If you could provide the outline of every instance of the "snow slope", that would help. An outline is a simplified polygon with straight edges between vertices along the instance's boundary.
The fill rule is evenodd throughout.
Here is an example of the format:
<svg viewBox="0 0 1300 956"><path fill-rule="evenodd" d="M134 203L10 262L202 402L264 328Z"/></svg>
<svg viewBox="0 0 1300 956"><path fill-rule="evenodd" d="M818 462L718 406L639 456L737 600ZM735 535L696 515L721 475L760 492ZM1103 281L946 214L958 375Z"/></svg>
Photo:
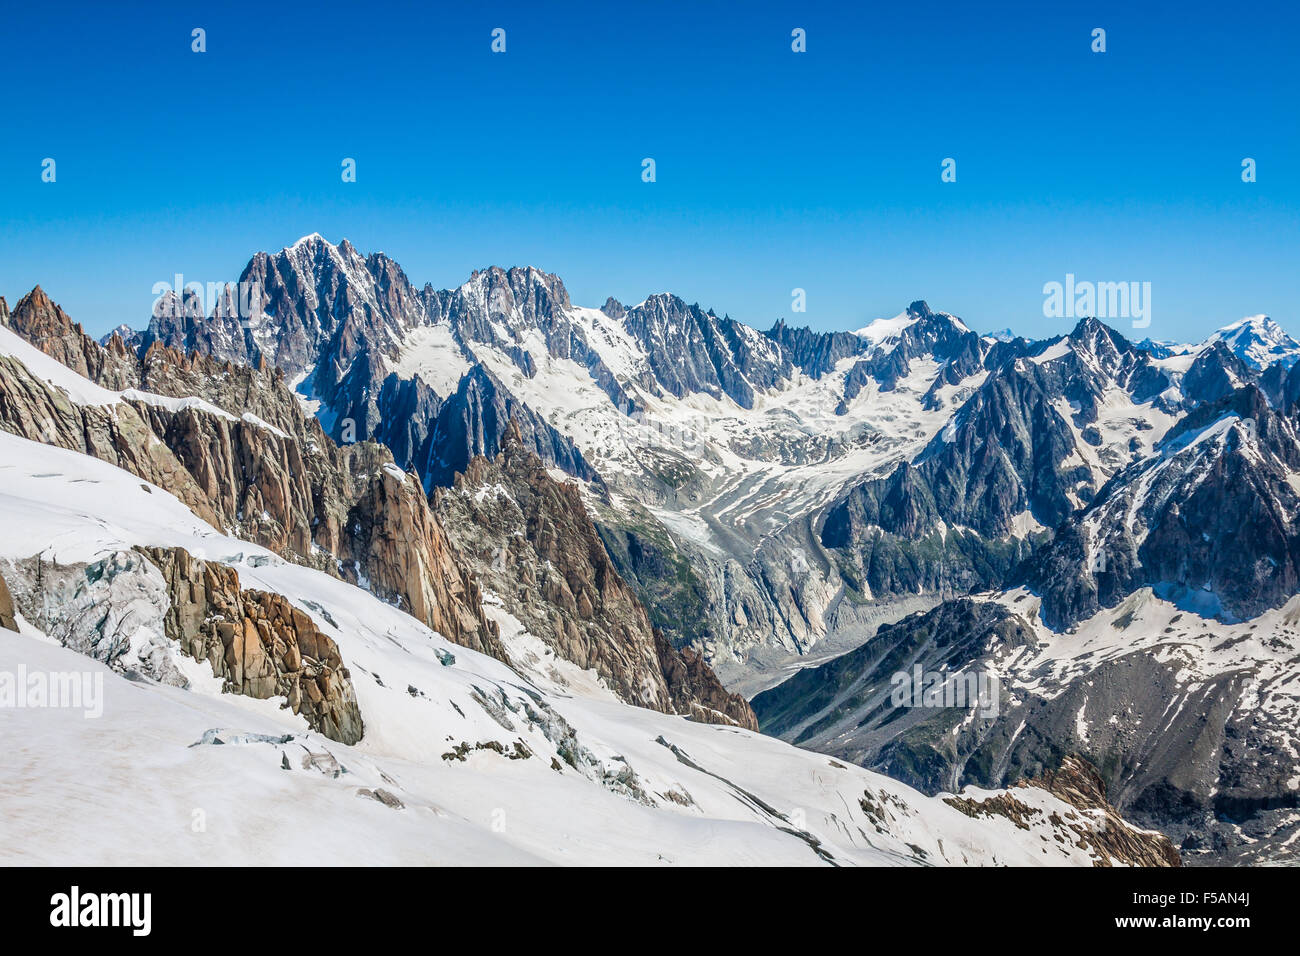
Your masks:
<svg viewBox="0 0 1300 956"><path fill-rule="evenodd" d="M323 738L273 703L224 694L192 664L189 690L134 681L50 642L28 625L0 633L0 670L102 672L106 706L99 720L70 709L10 709L0 721L0 750L6 754L6 772L0 779L0 859L4 863L115 864L549 863L702 864L1090 863L1074 842L1055 840L1048 815L1071 808L1040 790L1016 790L1017 800L1042 809L1027 832L1001 816L973 818L884 777L749 732L688 722L604 699L543 692L503 664L450 643L369 593L220 533L198 520L171 495L109 465L71 452L0 434L0 569L11 575L12 561L40 552L62 564L97 560L136 545L179 546L237 569L243 586L284 593L337 641L355 686L367 733L352 748ZM885 816L868 817L863 798Z"/></svg>

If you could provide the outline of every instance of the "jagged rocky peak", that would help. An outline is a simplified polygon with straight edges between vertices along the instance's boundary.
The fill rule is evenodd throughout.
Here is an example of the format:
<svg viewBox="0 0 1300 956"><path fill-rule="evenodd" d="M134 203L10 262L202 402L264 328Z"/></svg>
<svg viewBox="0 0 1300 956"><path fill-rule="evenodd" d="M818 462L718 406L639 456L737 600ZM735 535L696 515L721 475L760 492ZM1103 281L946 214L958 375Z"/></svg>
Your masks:
<svg viewBox="0 0 1300 956"><path fill-rule="evenodd" d="M820 537L825 548L841 549L863 592L877 597L937 589L951 593L978 584L997 588L1041 537L1087 500L1106 478L1130 459L1131 451L1091 450L1104 442L1098 423L1106 395L1114 399L1117 384L1140 397L1158 394L1171 383L1145 353L1135 353L1122 338L1094 320L1084 320L1069 337L1038 344L1029 358L1006 349L1000 360L990 360L989 374L913 461L899 463L888 477L871 478L852 487L824 511ZM908 367L899 357L909 355L920 320L900 331L895 349L868 361L874 376L886 387ZM978 367L975 333L965 332L951 342L958 348L944 369L967 373ZM940 351L928 345L928 356Z"/></svg>
<svg viewBox="0 0 1300 956"><path fill-rule="evenodd" d="M460 382L456 392L441 404L416 454L416 465L427 487L450 486L457 472L463 471L475 455L493 457L498 453L508 422L522 429L525 441L545 462L584 480L596 480L598 475L572 441L502 386L498 379L482 366L475 366Z"/></svg>
<svg viewBox="0 0 1300 956"><path fill-rule="evenodd" d="M691 342L699 337L701 324L706 325L711 317L697 305L688 305L684 300L672 293L656 293L646 297L642 302L629 308L625 314L624 323L648 351L669 347L676 343Z"/></svg>
<svg viewBox="0 0 1300 956"><path fill-rule="evenodd" d="M1097 319L1089 317L1080 320L1067 338L1070 345L1078 352L1095 360L1102 370L1113 374L1123 362L1125 357L1134 351L1128 340L1116 331Z"/></svg>
<svg viewBox="0 0 1300 956"><path fill-rule="evenodd" d="M531 266L506 268L491 266L473 272L468 280L453 290L436 290L427 284L420 294L431 323L446 321L460 341L484 343L515 353L527 332L540 331L550 351L566 358L571 350L568 344L573 335L565 316L572 306L567 289L559 277Z"/></svg>
<svg viewBox="0 0 1300 956"><path fill-rule="evenodd" d="M1079 320L1069 334L1071 340L1081 344L1092 345L1103 340L1108 341L1112 347L1119 351L1125 351L1129 346L1128 340L1117 331L1096 317L1087 316Z"/></svg>
<svg viewBox="0 0 1300 956"><path fill-rule="evenodd" d="M1127 393L1127 400L1137 405L1151 403L1153 408L1171 415L1181 411L1182 403L1175 376L1157 362L1150 351L1134 346L1121 334L1095 318L1085 318L1067 335L1027 344L1022 348L1000 345L990 350L990 360L997 351L1000 361L1015 361L1022 370L1035 366L1043 370L1045 386L1051 393L1061 395L1069 401L1073 410L1072 420L1083 430L1082 439L1093 446L1103 444L1097 424L1105 411L1106 403L1118 397L1115 388ZM1115 449L1103 450L1103 457L1114 457Z"/></svg>
<svg viewBox="0 0 1300 956"><path fill-rule="evenodd" d="M39 284L19 300L9 317L8 322L17 332L30 340L43 339L50 336L60 336L75 329L81 331L80 326L75 324L62 308L52 301L43 288Z"/></svg>
<svg viewBox="0 0 1300 956"><path fill-rule="evenodd" d="M359 350L369 347L388 349L401 332L427 320L420 297L396 263L379 253L365 259L346 238L335 246L315 232L274 253L260 251L250 260L236 283L227 284L206 312L191 289L163 294L156 306L148 328L139 338L145 349L155 341L188 351L197 350L249 365L262 355L293 377L299 377L316 363L328 346L336 367L345 369Z"/></svg>
<svg viewBox="0 0 1300 956"><path fill-rule="evenodd" d="M260 314L253 315L254 325L268 326L271 318L279 328L271 358L291 373L301 370L289 367L290 363L313 360L319 347L336 333L356 335L363 333L379 336L390 330L413 327L424 319L417 293L401 269L385 256L375 255L365 260L346 238L336 247L314 234L275 254L259 253L241 275L240 282L254 284L262 290ZM307 351L300 357L294 350L300 345Z"/></svg>
<svg viewBox="0 0 1300 956"><path fill-rule="evenodd" d="M926 300L919 299L910 302L902 312L891 318L877 319L858 331L859 335L877 342L886 341L903 331L908 327L917 323L936 323L955 327L958 331L967 332L968 328L960 318L948 312L933 310Z"/></svg>
<svg viewBox="0 0 1300 956"><path fill-rule="evenodd" d="M0 324L4 324L43 352L82 375L108 387L125 388L135 383L125 348L119 345L107 350L103 349L47 295L39 285L20 300L11 315L6 309L0 316Z"/></svg>
<svg viewBox="0 0 1300 956"><path fill-rule="evenodd" d="M934 313L923 300L916 300L898 316L876 320L852 334L866 344L865 354L849 371L845 384L845 400L838 413L843 414L869 380L874 380L883 391L893 391L900 381L911 374L913 360L926 359L940 363L940 372L924 402L930 408L938 404L937 390L944 385L956 385L981 370L988 345L958 318L947 313Z"/></svg>
<svg viewBox="0 0 1300 956"><path fill-rule="evenodd" d="M332 267L339 267L352 272L365 267L365 260L348 239L344 238L335 246L318 233L312 233L275 253L259 253L253 261L265 260L294 263L302 272L325 273Z"/></svg>
<svg viewBox="0 0 1300 956"><path fill-rule="evenodd" d="M669 293L659 293L628 309L623 319L624 328L637 340L660 387L679 399L694 391L718 398L725 394L743 408L753 408L757 390L774 389L792 374L793 365L776 341L726 316L719 318L712 309L706 310Z"/></svg>
<svg viewBox="0 0 1300 956"><path fill-rule="evenodd" d="M530 325L535 325L553 316L555 312L572 308L567 290L559 277L530 266L504 268L494 266L475 272L466 286L479 292L491 318L521 319Z"/></svg>
<svg viewBox="0 0 1300 956"><path fill-rule="evenodd" d="M509 328L545 328L556 315L573 307L561 278L531 266L504 268L492 266L474 272L466 282L452 290L435 290L429 283L417 289L396 261L381 251L364 256L345 238L336 247L316 232L275 253L261 252L252 258L239 280L262 291L256 299L252 325L266 330L258 339L270 339L269 356L292 374L301 370L293 365L319 358L319 350L336 335L346 337L354 350L363 347L387 352L411 329L442 320L451 321L458 331L469 331L468 337L491 341L483 322L503 322ZM324 357L339 361L349 357L347 349ZM297 346L306 348L299 356Z"/></svg>
<svg viewBox="0 0 1300 956"><path fill-rule="evenodd" d="M865 352L869 346L863 338L851 332L817 332L805 326L801 327L788 325L784 318L779 318L765 334L780 346L791 362L806 374L818 379L832 372L840 361Z"/></svg>
<svg viewBox="0 0 1300 956"><path fill-rule="evenodd" d="M1255 377L1255 371L1222 340L1212 340L1198 355L1182 378L1182 388L1187 398L1195 402L1215 402L1229 395L1244 384L1252 381Z"/></svg>

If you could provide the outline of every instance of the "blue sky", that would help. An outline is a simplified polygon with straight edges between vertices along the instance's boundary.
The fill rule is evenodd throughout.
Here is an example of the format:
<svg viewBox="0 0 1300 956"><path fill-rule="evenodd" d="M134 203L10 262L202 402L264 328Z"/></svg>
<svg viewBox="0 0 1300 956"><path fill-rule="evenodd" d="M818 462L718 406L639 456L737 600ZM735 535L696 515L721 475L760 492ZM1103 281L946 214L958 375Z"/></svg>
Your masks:
<svg viewBox="0 0 1300 956"><path fill-rule="evenodd" d="M820 329L857 327L922 297L982 330L1010 326L1026 334L1048 335L1074 322L1043 317L1043 284L1073 273L1081 280L1152 282L1150 335L1187 341L1246 314L1265 312L1300 333L1300 87L1292 50L1300 18L1291 5L1033 3L996 5L760 3L324 3L6 6L0 178L0 291L11 304L38 282L91 332L146 323L156 281L233 281L254 251L279 248L312 231L393 255L415 282L454 287L478 266L531 264L560 274L580 305L670 291L765 329L779 316ZM1257 159L1258 183L1241 183L1242 158ZM1090 52L1092 28L1107 29L1107 53ZM191 53L191 28L207 30L207 53ZM957 183L939 181L943 158L957 159ZM490 52L492 28L506 29L507 53ZM341 182L342 158L357 159L357 183ZM807 53L790 51L792 28L807 30ZM807 312L791 313L792 288L806 289ZM43 158L57 160L57 182L41 183ZM656 159L657 182L641 182L642 158Z"/></svg>

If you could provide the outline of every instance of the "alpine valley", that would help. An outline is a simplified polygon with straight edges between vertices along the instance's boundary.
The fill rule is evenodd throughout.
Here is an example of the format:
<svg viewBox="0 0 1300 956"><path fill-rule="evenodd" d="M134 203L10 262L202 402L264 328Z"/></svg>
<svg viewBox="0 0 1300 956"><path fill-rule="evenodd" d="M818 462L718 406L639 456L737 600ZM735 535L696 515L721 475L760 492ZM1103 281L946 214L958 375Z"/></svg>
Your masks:
<svg viewBox="0 0 1300 956"><path fill-rule="evenodd" d="M1197 343L1135 342L1093 318L1049 340L982 334L920 300L857 331L821 333L779 321L764 331L664 292L634 304L574 305L560 278L533 268L484 268L454 290L417 287L391 258L311 235L277 252L256 254L211 310L191 292L163 295L144 328L93 339L38 287L0 312L0 674L88 673L103 682L102 716L14 705L1 722L3 820L42 837L1 843L0 859L34 863L461 863L1177 865L1300 862L1300 345L1265 315L1246 318ZM896 677L913 673L988 676L999 690L995 705L900 705ZM88 800L130 806L109 828L77 808ZM206 831L191 830L193 807L209 808Z"/></svg>

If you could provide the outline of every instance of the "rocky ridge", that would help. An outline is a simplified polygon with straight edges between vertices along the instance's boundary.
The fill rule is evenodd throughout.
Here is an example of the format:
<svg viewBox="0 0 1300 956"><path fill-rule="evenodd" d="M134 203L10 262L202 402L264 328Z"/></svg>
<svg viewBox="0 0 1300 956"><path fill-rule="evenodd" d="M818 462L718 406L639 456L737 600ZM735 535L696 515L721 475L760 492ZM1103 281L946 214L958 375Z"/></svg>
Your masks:
<svg viewBox="0 0 1300 956"><path fill-rule="evenodd" d="M457 549L473 566L476 577L503 606L560 659L594 671L623 700L668 713L679 713L708 722L732 723L756 730L757 724L744 698L727 692L695 651L675 649L651 623L644 607L616 570L584 507L582 496L574 485L555 479L526 444L513 422L505 434L502 450L496 458L475 457L451 489L436 489L433 506ZM521 649L510 654L516 666L537 668L544 665Z"/></svg>

